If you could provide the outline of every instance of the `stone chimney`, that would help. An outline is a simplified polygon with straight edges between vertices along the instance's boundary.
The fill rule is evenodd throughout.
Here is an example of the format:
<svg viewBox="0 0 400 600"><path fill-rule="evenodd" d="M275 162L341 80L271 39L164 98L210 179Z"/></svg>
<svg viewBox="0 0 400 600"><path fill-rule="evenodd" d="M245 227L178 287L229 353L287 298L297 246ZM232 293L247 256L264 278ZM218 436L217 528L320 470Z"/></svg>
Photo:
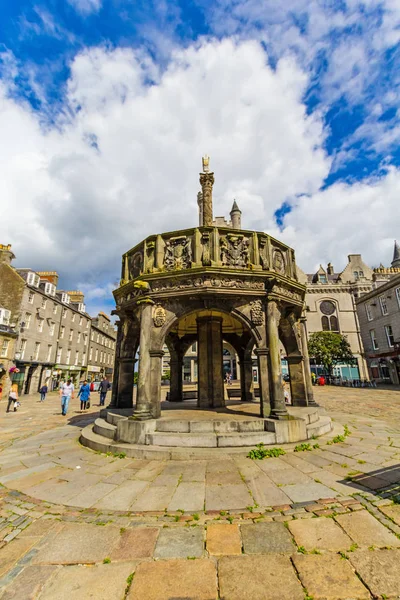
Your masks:
<svg viewBox="0 0 400 600"><path fill-rule="evenodd" d="M232 208L230 214L232 224L232 228L235 229L241 229L241 214L242 214L236 202L236 200L234 200Z"/></svg>
<svg viewBox="0 0 400 600"><path fill-rule="evenodd" d="M57 287L59 277L57 272L53 271L43 271L45 272L36 271L39 276L41 280L47 281L51 283Z"/></svg>
<svg viewBox="0 0 400 600"><path fill-rule="evenodd" d="M333 265L329 262L327 266L327 271L328 275L333 275L334 273L334 269Z"/></svg>
<svg viewBox="0 0 400 600"><path fill-rule="evenodd" d="M4 263L10 265L12 260L15 259L15 256L11 250L11 244L6 245L0 244L0 263Z"/></svg>
<svg viewBox="0 0 400 600"><path fill-rule="evenodd" d="M67 293L69 296L72 303L84 303L84 293L80 291L76 290L74 291L67 291Z"/></svg>

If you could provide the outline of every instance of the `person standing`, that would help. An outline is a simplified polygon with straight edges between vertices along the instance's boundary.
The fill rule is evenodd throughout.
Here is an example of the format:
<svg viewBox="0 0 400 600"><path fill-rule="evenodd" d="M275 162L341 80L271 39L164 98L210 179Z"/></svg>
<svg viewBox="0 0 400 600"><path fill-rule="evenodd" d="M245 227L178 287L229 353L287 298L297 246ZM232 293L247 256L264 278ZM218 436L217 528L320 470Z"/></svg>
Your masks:
<svg viewBox="0 0 400 600"><path fill-rule="evenodd" d="M43 402L46 398L46 396L48 392L48 386L46 384L41 387L40 392L41 395L40 402Z"/></svg>
<svg viewBox="0 0 400 600"><path fill-rule="evenodd" d="M60 388L61 406L62 414L64 417L67 413L70 399L74 397L74 386L71 381L71 379L68 379L66 384L65 382Z"/></svg>
<svg viewBox="0 0 400 600"><path fill-rule="evenodd" d="M8 400L8 404L6 412L10 412L10 409L12 405L13 407L14 412L16 412L19 405L18 398L18 388L16 384L12 384L11 390L10 391Z"/></svg>
<svg viewBox="0 0 400 600"><path fill-rule="evenodd" d="M78 399L80 396L81 406L80 404L81 411L86 409L87 404L90 398L90 386L86 380L85 380L82 385L80 389L78 395Z"/></svg>
<svg viewBox="0 0 400 600"><path fill-rule="evenodd" d="M111 388L111 384L110 383L106 377L104 377L104 378L101 382L99 388L100 398L100 402L99 406L104 406L107 392Z"/></svg>

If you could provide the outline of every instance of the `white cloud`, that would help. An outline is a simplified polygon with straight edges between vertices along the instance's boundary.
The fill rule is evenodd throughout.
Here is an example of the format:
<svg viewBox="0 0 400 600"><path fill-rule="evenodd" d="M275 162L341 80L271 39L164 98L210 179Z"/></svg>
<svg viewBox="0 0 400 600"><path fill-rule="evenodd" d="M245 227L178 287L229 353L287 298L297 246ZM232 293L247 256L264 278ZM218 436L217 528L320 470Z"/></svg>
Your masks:
<svg viewBox="0 0 400 600"><path fill-rule="evenodd" d="M76 282L84 282L88 299L96 310L109 295L113 283L119 279L121 254L151 233L179 229L197 224L196 194L202 153L210 153L215 176L214 201L216 215L227 214L235 197L242 208L244 227L269 230L294 245L303 268L310 268L315 260L337 260L351 251L370 254L371 239L381 242L375 262L386 261L386 241L394 237L394 222L390 215L397 205L399 173L392 171L381 182L368 182L364 187L337 185L324 192L318 192L331 166L322 148L325 137L320 114L307 115L302 100L309 79L290 57L282 59L274 72L268 65L266 56L257 42L236 43L230 40L207 42L175 52L167 69L162 75L148 57L127 49L96 48L79 54L72 64L63 114L55 125L42 126L40 113L8 96L7 83L0 84L0 128L2 132L0 194L2 205L2 243L12 243L20 266L60 271L65 285L76 287ZM300 194L312 196L298 200L294 211L286 219L287 226L282 236L274 225L273 213L286 200L292 200Z"/></svg>
<svg viewBox="0 0 400 600"><path fill-rule="evenodd" d="M73 6L77 12L85 16L99 11L102 5L102 0L68 0L69 4Z"/></svg>

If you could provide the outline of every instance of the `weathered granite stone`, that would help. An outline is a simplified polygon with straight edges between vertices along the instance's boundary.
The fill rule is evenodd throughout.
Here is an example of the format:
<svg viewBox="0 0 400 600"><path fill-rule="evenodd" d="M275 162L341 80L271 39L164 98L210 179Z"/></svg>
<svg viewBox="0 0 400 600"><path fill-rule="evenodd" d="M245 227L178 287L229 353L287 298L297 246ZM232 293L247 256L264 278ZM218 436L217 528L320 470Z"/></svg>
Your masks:
<svg viewBox="0 0 400 600"><path fill-rule="evenodd" d="M213 555L240 555L242 551L242 545L238 525L234 524L209 524L207 528L206 548L209 553Z"/></svg>
<svg viewBox="0 0 400 600"><path fill-rule="evenodd" d="M18 539L11 541L13 542L0 549L0 577L15 565L14 564L30 549L38 540L34 538L25 538L23 539Z"/></svg>
<svg viewBox="0 0 400 600"><path fill-rule="evenodd" d="M48 581L57 570L57 566L35 566L33 567L25 567L22 571L5 589L2 595L0 591L0 600L36 600L47 581Z"/></svg>
<svg viewBox="0 0 400 600"><path fill-rule="evenodd" d="M159 531L159 528L151 527L135 527L135 528L125 530L122 534L117 546L111 552L110 557L112 561L125 561L138 558L148 558L152 557Z"/></svg>
<svg viewBox="0 0 400 600"><path fill-rule="evenodd" d="M163 528L160 532L154 554L154 558L176 558L199 557L203 556L204 546L204 534L203 529L199 527L193 528Z"/></svg>
<svg viewBox="0 0 400 600"><path fill-rule="evenodd" d="M371 514L366 511L361 511L348 514L338 515L335 519L352 539L360 546L393 547L400 547L400 540L390 531L383 525L376 520Z"/></svg>
<svg viewBox="0 0 400 600"><path fill-rule="evenodd" d="M294 546L290 534L283 523L272 522L268 523L245 524L241 526L241 530L244 548L244 552L247 554L284 553L286 552L290 553L294 551Z"/></svg>
<svg viewBox="0 0 400 600"><path fill-rule="evenodd" d="M332 519L321 517L304 521L300 520L290 521L288 525L290 531L293 535L298 546L302 546L308 551L315 549L336 551L348 549L351 545L352 541Z"/></svg>
<svg viewBox="0 0 400 600"><path fill-rule="evenodd" d="M350 554L349 559L351 563L375 597L379 597L396 598L400 597L400 554L399 550L385 550L372 551L368 550L360 550Z"/></svg>

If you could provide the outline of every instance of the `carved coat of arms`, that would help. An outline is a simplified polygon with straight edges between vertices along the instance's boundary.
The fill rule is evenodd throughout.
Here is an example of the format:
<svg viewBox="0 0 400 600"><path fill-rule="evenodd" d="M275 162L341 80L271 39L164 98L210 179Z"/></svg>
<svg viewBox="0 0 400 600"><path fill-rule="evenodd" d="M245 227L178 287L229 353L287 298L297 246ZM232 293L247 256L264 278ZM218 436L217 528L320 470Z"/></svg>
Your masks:
<svg viewBox="0 0 400 600"><path fill-rule="evenodd" d="M191 240L185 236L180 236L182 237L172 238L166 242L164 257L164 265L167 270L177 270L190 268L192 261Z"/></svg>
<svg viewBox="0 0 400 600"><path fill-rule="evenodd" d="M240 267L247 267L249 260L249 241L241 236L227 235L226 238L221 238L220 244L221 254L221 260L224 265Z"/></svg>
<svg viewBox="0 0 400 600"><path fill-rule="evenodd" d="M153 310L153 320L155 327L159 327L163 326L166 321L166 313L164 308L159 304L156 304Z"/></svg>
<svg viewBox="0 0 400 600"><path fill-rule="evenodd" d="M251 319L254 325L259 326L264 324L264 313L262 304L261 300L255 300L250 303L250 309Z"/></svg>

